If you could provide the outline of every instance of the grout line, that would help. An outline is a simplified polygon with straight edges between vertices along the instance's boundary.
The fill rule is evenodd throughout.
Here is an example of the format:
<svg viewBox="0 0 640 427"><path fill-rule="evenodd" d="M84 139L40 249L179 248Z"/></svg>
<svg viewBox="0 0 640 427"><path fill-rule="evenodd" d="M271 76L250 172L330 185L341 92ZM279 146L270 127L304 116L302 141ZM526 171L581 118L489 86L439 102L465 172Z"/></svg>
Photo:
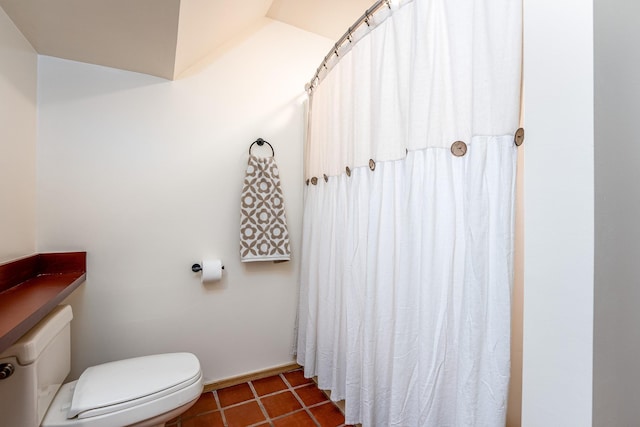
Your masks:
<svg viewBox="0 0 640 427"><path fill-rule="evenodd" d="M286 389L277 390L277 391L262 395L257 397L262 398L273 396L280 393L287 391L289 391L289 390L285 388Z"/></svg>
<svg viewBox="0 0 640 427"><path fill-rule="evenodd" d="M288 388L292 388L292 386L289 382L284 373L280 373L279 376L283 381Z"/></svg>
<svg viewBox="0 0 640 427"><path fill-rule="evenodd" d="M287 417L291 415L299 412L303 412L305 410L302 408L289 412L285 413L271 419L273 421L279 420L283 418Z"/></svg>
<svg viewBox="0 0 640 427"><path fill-rule="evenodd" d="M302 411L306 412L316 427L321 427L321 423L316 418L313 414L310 409L318 407L326 404L330 404L336 407L342 412L341 408L334 402L329 397L325 391L320 389L315 382L306 383L293 386L284 375L284 372L273 376L279 376L286 387L282 389L261 396L260 397L251 380L246 382L251 391L253 398L223 408L217 391L213 390L202 394L212 393L216 402L217 408L220 412L223 424L228 426L225 414L225 410L249 403L254 400L258 405L265 419L247 427L256 427L267 422L271 427L275 426L273 422L287 417ZM265 407L262 403L261 399L283 393L290 392L302 407L273 418L270 417ZM300 396L298 395L297 390L312 385L324 394L327 400L310 405L306 405ZM182 427L182 416L179 416L177 422L171 427ZM195 415L195 417L216 411L212 410ZM347 427L344 423L338 427Z"/></svg>
<svg viewBox="0 0 640 427"><path fill-rule="evenodd" d="M254 387L251 381L250 381L246 384L248 384L254 395L255 399L258 404L260 409L262 412L266 420L270 425L272 424L269 415L263 405L260 399L260 397Z"/></svg>
<svg viewBox="0 0 640 427"><path fill-rule="evenodd" d="M218 394L216 390L215 390L211 393L213 393L218 409L220 412L221 418L224 426L227 426L228 424L226 420L226 417L223 410Z"/></svg>
<svg viewBox="0 0 640 427"><path fill-rule="evenodd" d="M221 403L219 399L219 397L216 391L214 391L210 393L212 393L218 409L221 410L222 408Z"/></svg>
<svg viewBox="0 0 640 427"><path fill-rule="evenodd" d="M308 407L305 407L304 409L307 413L311 419L316 425L317 427L321 427L321 425L320 423L315 417Z"/></svg>
<svg viewBox="0 0 640 427"><path fill-rule="evenodd" d="M308 406L308 408L315 408L326 404L329 403L335 406L334 402L333 402L329 400L324 400L326 401L319 402Z"/></svg>
<svg viewBox="0 0 640 427"><path fill-rule="evenodd" d="M253 397L240 402L239 402L229 405L228 405L224 408L227 409L242 405L253 400L258 400L259 398L263 398L268 397L287 391L287 389L284 389L280 390L260 396L259 396L257 392L253 386L254 385L249 383L251 382L247 382L253 394ZM220 409L222 409L221 403L220 405Z"/></svg>
<svg viewBox="0 0 640 427"><path fill-rule="evenodd" d="M321 425L316 419L313 415L309 408L304 402L286 378L283 374L280 374L286 385L287 385L294 396L302 406L303 409L315 424L316 426L317 427L321 427Z"/></svg>
<svg viewBox="0 0 640 427"><path fill-rule="evenodd" d="M185 417L184 413L178 416L178 420L175 427L181 427L181 425L184 420L188 420L194 418L204 415L210 414L219 410L219 405L217 409L202 410L202 412L199 412L189 416ZM205 392L200 395L199 399L208 394L213 392ZM170 425L169 427L174 427ZM215 400L215 396L214 394L214 398Z"/></svg>

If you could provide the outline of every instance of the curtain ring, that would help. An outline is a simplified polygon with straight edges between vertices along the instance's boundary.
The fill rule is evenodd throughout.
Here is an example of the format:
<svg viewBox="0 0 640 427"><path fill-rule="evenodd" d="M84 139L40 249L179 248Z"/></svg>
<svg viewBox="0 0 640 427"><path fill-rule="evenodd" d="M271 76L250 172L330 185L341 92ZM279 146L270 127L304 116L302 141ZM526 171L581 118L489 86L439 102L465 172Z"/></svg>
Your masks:
<svg viewBox="0 0 640 427"><path fill-rule="evenodd" d="M351 169L347 166L345 169L347 176L350 177L351 175Z"/></svg>
<svg viewBox="0 0 640 427"><path fill-rule="evenodd" d="M514 136L514 141L515 145L519 147L520 146L523 144L525 135L525 132L523 128L518 128Z"/></svg>
<svg viewBox="0 0 640 427"><path fill-rule="evenodd" d="M317 177L312 177L311 180L311 184L315 185L313 186L317 185L318 180Z"/></svg>
<svg viewBox="0 0 640 427"><path fill-rule="evenodd" d="M459 157L460 157L464 156L467 152L467 145L462 141L455 141L451 146L451 152L454 156Z"/></svg>
<svg viewBox="0 0 640 427"><path fill-rule="evenodd" d="M371 171L374 171L376 167L376 164L374 160L372 159L370 159L369 162L369 167Z"/></svg>
<svg viewBox="0 0 640 427"><path fill-rule="evenodd" d="M328 183L328 177L325 173L323 176L323 177L326 183L327 181Z"/></svg>
<svg viewBox="0 0 640 427"><path fill-rule="evenodd" d="M369 20L370 22L370 16L371 18L370 12L368 9L365 13L365 17L364 21L367 26L369 27L371 26Z"/></svg>

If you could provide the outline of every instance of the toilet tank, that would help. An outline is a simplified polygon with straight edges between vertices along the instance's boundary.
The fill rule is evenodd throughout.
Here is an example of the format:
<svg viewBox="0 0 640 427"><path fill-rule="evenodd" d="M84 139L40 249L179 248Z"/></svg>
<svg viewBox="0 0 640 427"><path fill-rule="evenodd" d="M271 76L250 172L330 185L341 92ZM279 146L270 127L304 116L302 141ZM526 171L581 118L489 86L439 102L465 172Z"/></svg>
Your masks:
<svg viewBox="0 0 640 427"><path fill-rule="evenodd" d="M0 427L35 427L39 426L53 398L70 371L70 322L73 317L71 307L64 305L56 308L9 348L0 355L0 364L12 364L15 370L12 375L0 381Z"/></svg>

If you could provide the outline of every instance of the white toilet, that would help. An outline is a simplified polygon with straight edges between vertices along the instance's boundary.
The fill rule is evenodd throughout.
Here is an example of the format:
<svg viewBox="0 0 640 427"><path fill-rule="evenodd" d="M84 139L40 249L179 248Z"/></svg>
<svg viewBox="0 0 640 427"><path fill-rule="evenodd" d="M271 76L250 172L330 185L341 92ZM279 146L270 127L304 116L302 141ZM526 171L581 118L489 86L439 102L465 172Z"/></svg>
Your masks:
<svg viewBox="0 0 640 427"><path fill-rule="evenodd" d="M203 380L198 359L191 353L178 353L162 354L116 361L88 368L78 380L63 385L64 380L70 371L70 322L73 316L70 306L58 306L47 316L12 346L0 355L0 377L7 376L0 380L0 427L122 427L126 426L145 427L164 426L167 421L179 415L196 402L203 390Z"/></svg>

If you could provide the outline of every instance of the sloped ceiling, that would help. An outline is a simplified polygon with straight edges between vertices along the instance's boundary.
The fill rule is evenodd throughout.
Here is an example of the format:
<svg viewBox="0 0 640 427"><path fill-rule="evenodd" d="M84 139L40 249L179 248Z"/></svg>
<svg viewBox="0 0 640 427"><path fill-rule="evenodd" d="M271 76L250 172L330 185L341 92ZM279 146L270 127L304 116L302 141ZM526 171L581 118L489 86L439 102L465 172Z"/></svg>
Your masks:
<svg viewBox="0 0 640 427"><path fill-rule="evenodd" d="M371 4L374 0L0 0L0 5L39 54L52 56L149 74L170 79L174 78L223 43L266 16L336 40Z"/></svg>
<svg viewBox="0 0 640 427"><path fill-rule="evenodd" d="M274 0L268 12L269 17L324 36L336 41L364 12L374 4L376 0Z"/></svg>

